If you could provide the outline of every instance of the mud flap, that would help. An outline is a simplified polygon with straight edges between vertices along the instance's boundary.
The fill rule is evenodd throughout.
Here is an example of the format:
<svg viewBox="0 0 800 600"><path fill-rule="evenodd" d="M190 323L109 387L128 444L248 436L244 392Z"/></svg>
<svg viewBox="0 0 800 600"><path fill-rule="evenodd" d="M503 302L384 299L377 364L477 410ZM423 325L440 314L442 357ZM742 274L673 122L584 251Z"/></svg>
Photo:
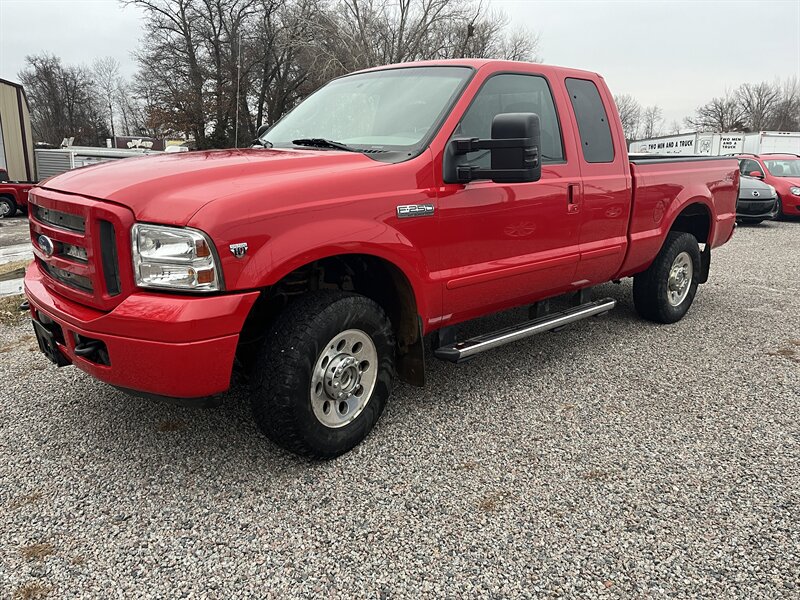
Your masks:
<svg viewBox="0 0 800 600"><path fill-rule="evenodd" d="M701 268L698 277L698 283L703 284L707 282L709 277L711 258L711 247L709 243L706 243L704 248L700 255L700 260Z"/></svg>

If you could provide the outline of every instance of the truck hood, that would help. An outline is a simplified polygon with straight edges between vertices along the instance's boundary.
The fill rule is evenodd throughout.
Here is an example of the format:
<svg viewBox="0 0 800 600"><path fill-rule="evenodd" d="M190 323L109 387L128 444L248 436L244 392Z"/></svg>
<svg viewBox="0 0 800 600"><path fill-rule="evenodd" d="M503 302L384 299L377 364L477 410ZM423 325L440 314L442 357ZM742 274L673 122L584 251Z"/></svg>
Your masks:
<svg viewBox="0 0 800 600"><path fill-rule="evenodd" d="M294 149L230 149L157 155L111 161L66 172L44 181L43 187L54 190L113 202L130 208L138 220L180 225L185 225L194 213L210 202L231 198L260 189L272 192L264 194L264 203L289 204L287 195L274 192L295 180L306 180L310 177L325 177L326 173L340 174L344 171L374 168L383 164L358 153L338 151Z"/></svg>

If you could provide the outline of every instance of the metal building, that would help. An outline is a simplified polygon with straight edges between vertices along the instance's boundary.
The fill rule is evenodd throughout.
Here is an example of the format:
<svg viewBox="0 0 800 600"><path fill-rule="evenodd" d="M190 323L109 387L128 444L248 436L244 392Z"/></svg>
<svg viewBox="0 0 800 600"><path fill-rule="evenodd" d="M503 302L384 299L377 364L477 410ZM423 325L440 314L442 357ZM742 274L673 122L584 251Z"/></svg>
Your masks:
<svg viewBox="0 0 800 600"><path fill-rule="evenodd" d="M29 109L23 87L19 84L0 78L0 170L7 171L10 179L20 181L35 181L36 177L34 164L33 143Z"/></svg>

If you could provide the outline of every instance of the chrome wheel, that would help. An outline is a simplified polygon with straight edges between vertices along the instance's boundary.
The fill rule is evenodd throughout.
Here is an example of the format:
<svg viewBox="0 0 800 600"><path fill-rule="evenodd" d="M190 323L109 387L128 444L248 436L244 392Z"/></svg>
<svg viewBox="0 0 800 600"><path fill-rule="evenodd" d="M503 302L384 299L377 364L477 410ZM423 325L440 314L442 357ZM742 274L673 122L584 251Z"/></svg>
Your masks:
<svg viewBox="0 0 800 600"><path fill-rule="evenodd" d="M369 335L359 329L350 329L339 334L330 341L317 359L312 375L310 391L310 397L314 415L324 425L331 428L339 428L353 421L363 410L369 401L376 383L378 368L378 357L376 347Z"/></svg>
<svg viewBox="0 0 800 600"><path fill-rule="evenodd" d="M686 298L689 292L691 286L693 275L693 264L690 255L686 252L681 252L674 260L670 269L667 288L667 300L673 306L679 306Z"/></svg>
<svg viewBox="0 0 800 600"><path fill-rule="evenodd" d="M9 202L4 200L0 200L0 218L3 218L7 216L11 213L12 207Z"/></svg>

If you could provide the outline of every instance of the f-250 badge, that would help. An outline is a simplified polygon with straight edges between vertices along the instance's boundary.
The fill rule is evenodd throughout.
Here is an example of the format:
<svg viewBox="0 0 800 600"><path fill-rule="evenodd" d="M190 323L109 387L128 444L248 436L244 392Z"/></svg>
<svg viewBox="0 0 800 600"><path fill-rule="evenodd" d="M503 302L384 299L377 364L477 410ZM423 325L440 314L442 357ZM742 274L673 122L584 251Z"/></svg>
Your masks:
<svg viewBox="0 0 800 600"><path fill-rule="evenodd" d="M405 218L416 217L433 216L435 209L433 204L413 204L411 205L400 205L396 207L397 218Z"/></svg>

